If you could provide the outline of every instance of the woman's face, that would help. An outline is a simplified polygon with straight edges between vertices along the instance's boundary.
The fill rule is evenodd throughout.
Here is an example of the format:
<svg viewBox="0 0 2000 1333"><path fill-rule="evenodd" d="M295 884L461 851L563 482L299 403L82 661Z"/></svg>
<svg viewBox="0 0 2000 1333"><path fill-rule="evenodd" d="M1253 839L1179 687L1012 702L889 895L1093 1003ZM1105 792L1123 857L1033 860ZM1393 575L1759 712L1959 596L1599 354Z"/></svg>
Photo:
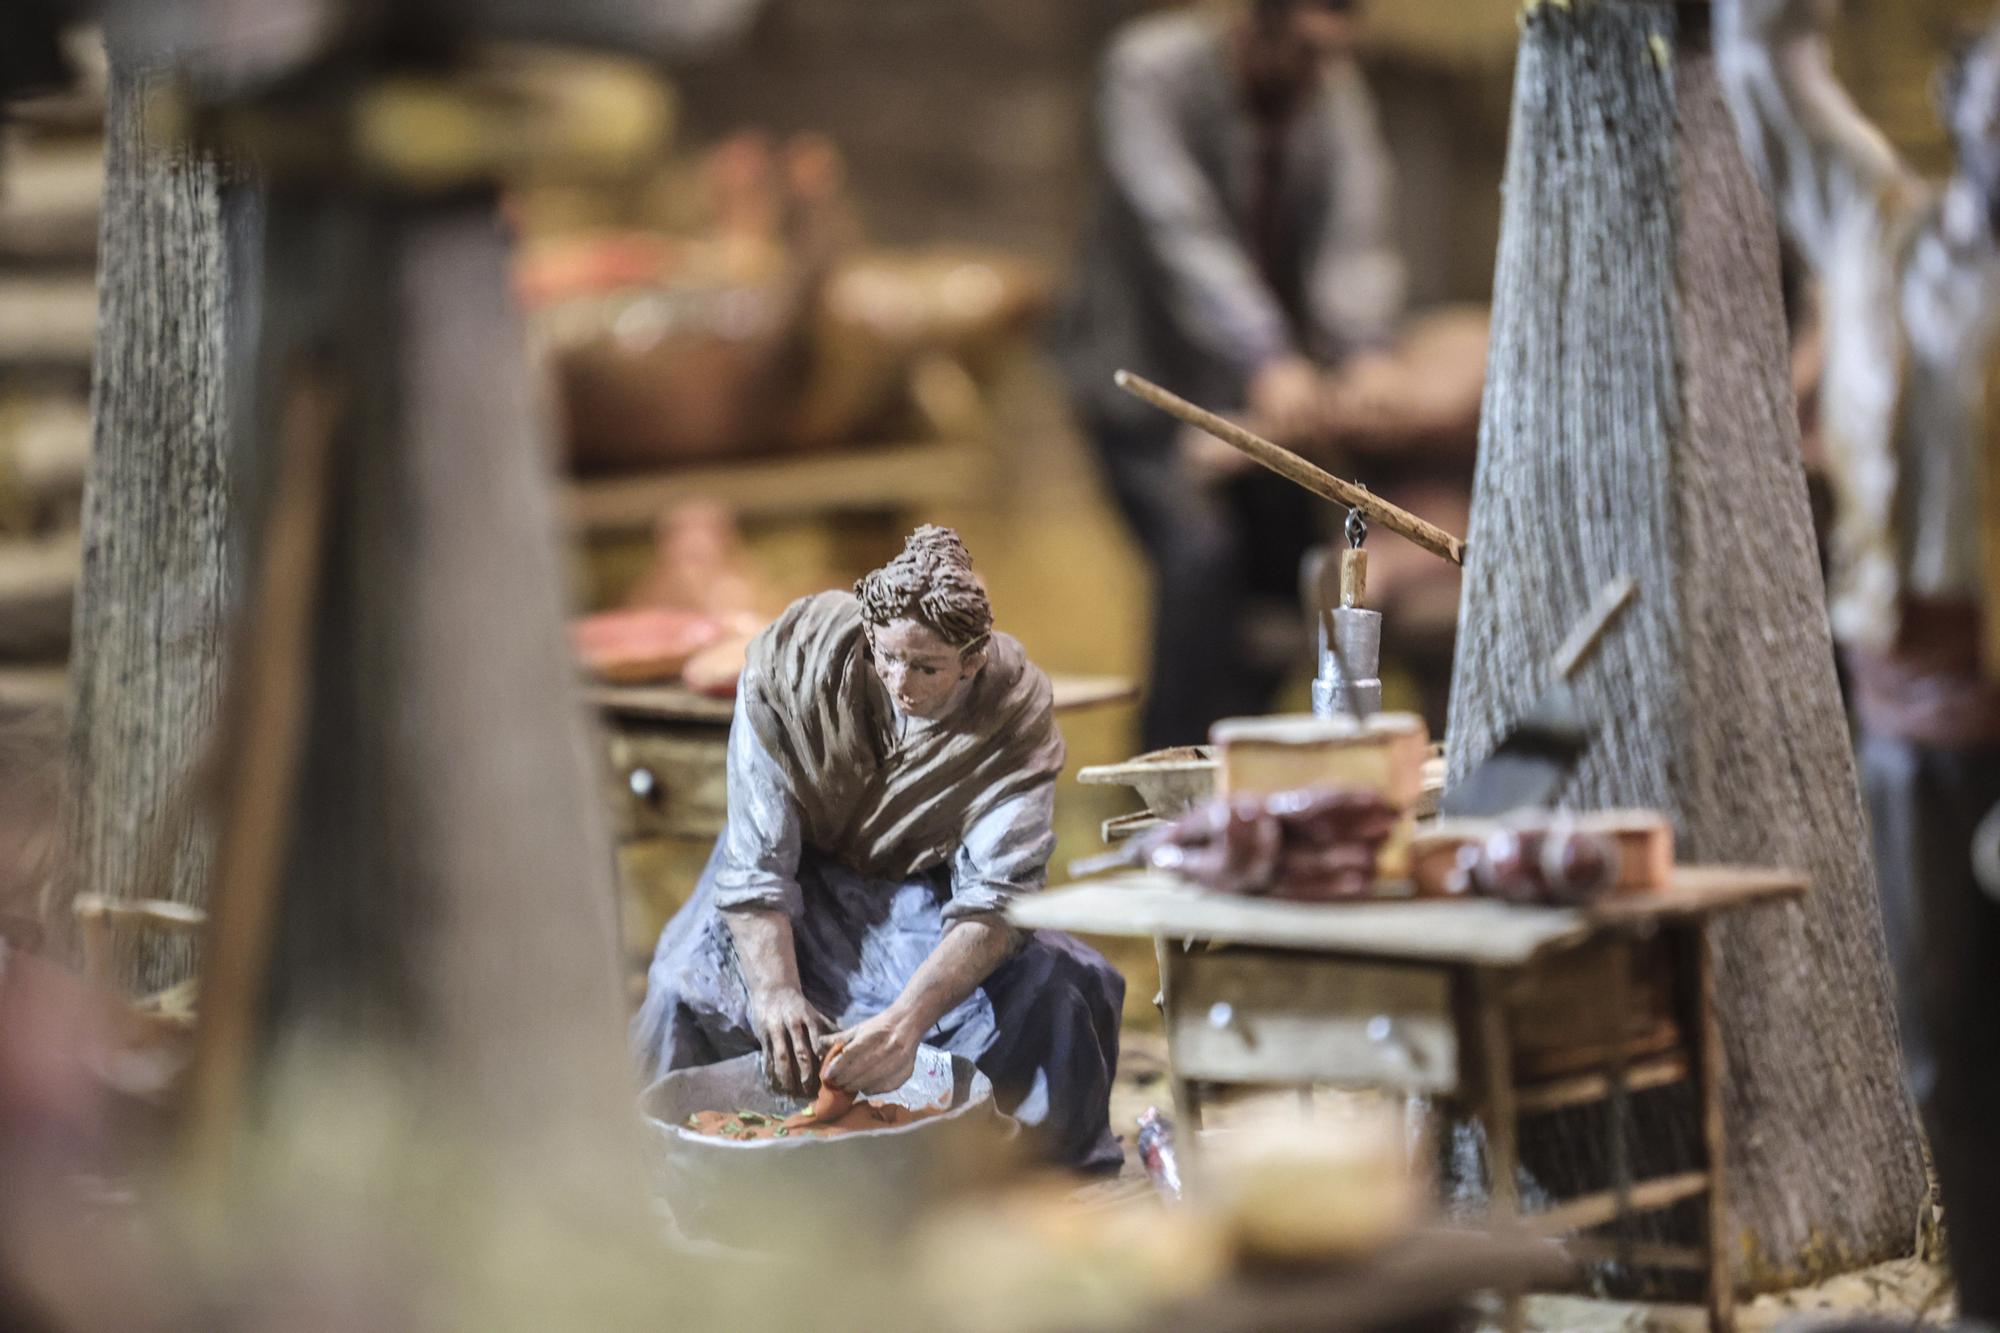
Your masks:
<svg viewBox="0 0 2000 1333"><path fill-rule="evenodd" d="M923 623L901 618L883 626L868 626L872 667L903 713L922 719L935 719L947 714L960 702L986 660L983 648L964 654Z"/></svg>

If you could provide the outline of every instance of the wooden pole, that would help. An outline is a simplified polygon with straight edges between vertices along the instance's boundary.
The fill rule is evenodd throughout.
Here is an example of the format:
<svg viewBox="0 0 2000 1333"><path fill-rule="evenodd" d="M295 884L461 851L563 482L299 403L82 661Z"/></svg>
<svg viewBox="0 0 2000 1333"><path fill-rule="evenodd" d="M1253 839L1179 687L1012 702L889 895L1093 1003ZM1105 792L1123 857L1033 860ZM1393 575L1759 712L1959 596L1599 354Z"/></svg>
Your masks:
<svg viewBox="0 0 2000 1333"><path fill-rule="evenodd" d="M1182 398L1134 373L1121 369L1114 374L1114 383L1121 389L1236 448L1264 466L1317 495L1353 510L1453 564L1464 565L1465 541L1354 484L1330 474L1300 456Z"/></svg>

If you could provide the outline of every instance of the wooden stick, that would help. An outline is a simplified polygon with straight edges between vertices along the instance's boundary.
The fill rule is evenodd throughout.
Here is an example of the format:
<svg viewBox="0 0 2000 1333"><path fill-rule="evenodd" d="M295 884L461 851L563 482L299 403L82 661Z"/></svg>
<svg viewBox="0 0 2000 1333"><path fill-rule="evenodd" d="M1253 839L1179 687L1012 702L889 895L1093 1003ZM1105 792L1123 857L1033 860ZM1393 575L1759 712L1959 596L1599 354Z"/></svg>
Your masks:
<svg viewBox="0 0 2000 1333"><path fill-rule="evenodd" d="M203 990L184 1124L188 1163L207 1185L220 1183L243 1111L291 830L292 804L308 722L308 685L314 664L314 628L324 577L336 438L342 422L342 395L318 364L298 365L285 391L278 442L283 480L261 541L262 568L238 626L240 645L226 699L223 737L229 748L210 904Z"/></svg>
<svg viewBox="0 0 2000 1333"><path fill-rule="evenodd" d="M1317 495L1353 510L1446 560L1463 566L1466 543L1435 525L1375 495L1364 488L1330 474L1300 456L1178 396L1156 384L1124 369L1114 373L1114 383L1121 389L1236 448L1264 466Z"/></svg>
<svg viewBox="0 0 2000 1333"><path fill-rule="evenodd" d="M1709 1264L1702 1248L1642 1241L1628 1244L1630 1266L1706 1273ZM1584 1262L1613 1262L1619 1259L1620 1245L1600 1238L1584 1236L1564 1239L1563 1247L1573 1259Z"/></svg>
<svg viewBox="0 0 2000 1333"><path fill-rule="evenodd" d="M1367 552L1363 549L1351 548L1342 551L1340 557L1340 603L1342 607L1357 608L1365 606L1367 571Z"/></svg>
<svg viewBox="0 0 2000 1333"><path fill-rule="evenodd" d="M1571 675L1588 656L1617 616L1635 597L1638 585L1631 577L1621 574L1605 585L1583 617L1573 628L1553 658L1554 679L1561 680Z"/></svg>
<svg viewBox="0 0 2000 1333"><path fill-rule="evenodd" d="M1528 1218L1528 1229L1535 1235L1558 1236L1568 1232L1601 1226L1618 1218L1622 1212L1640 1213L1661 1211L1686 1200L1707 1194L1711 1183L1710 1174L1704 1169L1637 1182L1631 1185L1628 1198L1621 1200L1619 1190L1609 1190L1567 1200Z"/></svg>

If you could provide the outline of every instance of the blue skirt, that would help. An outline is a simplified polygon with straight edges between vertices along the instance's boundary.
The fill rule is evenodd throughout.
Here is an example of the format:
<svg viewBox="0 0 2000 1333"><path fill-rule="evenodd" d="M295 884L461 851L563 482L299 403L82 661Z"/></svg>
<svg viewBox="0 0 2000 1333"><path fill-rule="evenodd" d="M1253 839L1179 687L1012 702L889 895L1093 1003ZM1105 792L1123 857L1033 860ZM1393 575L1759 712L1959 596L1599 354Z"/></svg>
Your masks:
<svg viewBox="0 0 2000 1333"><path fill-rule="evenodd" d="M926 1043L969 1058L992 1080L1000 1108L1020 1121L1053 1161L1084 1170L1116 1171L1123 1161L1120 1145L1109 1124L1109 1096L1116 1063L1125 981L1103 956L1065 933L1037 932L926 1036ZM815 856L808 848L798 870L805 912L793 925L805 997L844 1030L887 1009L942 938L950 886L945 867L904 882L873 880ZM665 1072L724 1060L759 1049L749 1018L748 995L714 891L717 849L692 898L664 928L649 973L648 995L632 1029L636 1053L649 1080Z"/></svg>

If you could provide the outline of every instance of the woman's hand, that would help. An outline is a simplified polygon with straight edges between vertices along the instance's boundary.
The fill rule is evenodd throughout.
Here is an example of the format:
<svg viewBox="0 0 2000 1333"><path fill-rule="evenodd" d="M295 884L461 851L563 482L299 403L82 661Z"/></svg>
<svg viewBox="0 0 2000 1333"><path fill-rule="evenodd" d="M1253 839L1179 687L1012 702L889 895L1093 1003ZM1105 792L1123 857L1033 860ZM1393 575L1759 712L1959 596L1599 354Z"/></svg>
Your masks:
<svg viewBox="0 0 2000 1333"><path fill-rule="evenodd" d="M844 1092L860 1095L895 1091L911 1078L915 1071L916 1057L924 1030L892 1009L863 1022L848 1031L828 1038L823 1044L827 1049L838 1043L844 1047L821 1068L821 1078Z"/></svg>
<svg viewBox="0 0 2000 1333"><path fill-rule="evenodd" d="M806 999L796 986L780 986L751 994L751 1017L772 1088L787 1096L806 1097L815 1093L819 1079L817 1050L834 1025Z"/></svg>

